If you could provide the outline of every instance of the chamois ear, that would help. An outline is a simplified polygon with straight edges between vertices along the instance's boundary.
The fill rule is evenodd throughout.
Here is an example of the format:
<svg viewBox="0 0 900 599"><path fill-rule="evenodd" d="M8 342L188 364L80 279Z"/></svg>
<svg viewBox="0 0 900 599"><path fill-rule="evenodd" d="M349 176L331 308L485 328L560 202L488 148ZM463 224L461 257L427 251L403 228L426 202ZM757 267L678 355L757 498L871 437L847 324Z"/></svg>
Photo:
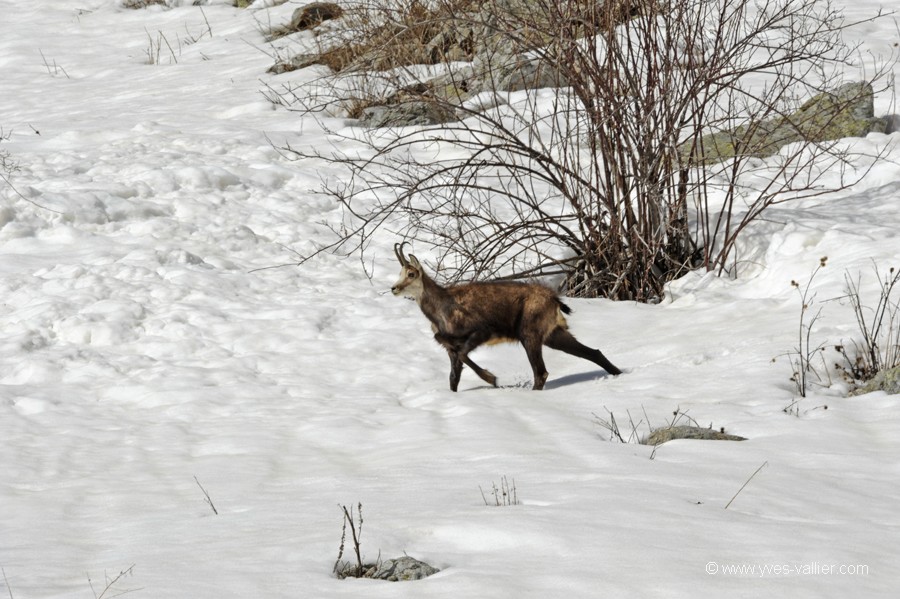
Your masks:
<svg viewBox="0 0 900 599"><path fill-rule="evenodd" d="M410 254L409 257L409 262L411 266L418 270L421 270L421 266L418 260L414 255Z"/></svg>

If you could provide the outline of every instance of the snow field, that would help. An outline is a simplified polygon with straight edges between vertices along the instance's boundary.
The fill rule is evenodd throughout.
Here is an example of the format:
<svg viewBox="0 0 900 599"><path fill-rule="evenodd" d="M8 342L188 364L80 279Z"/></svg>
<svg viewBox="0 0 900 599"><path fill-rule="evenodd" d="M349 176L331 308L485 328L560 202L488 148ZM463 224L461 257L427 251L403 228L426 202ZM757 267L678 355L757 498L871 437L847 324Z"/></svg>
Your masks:
<svg viewBox="0 0 900 599"><path fill-rule="evenodd" d="M895 399L881 394L848 398L840 380L798 403L799 418L783 413L795 396L785 353L795 345L800 301L789 281L806 281L822 256L830 259L813 283L825 311L813 337L834 344L855 332L847 307L827 300L842 293L844 271L863 272L866 292L874 290L871 264L900 266L896 135L846 142L888 148L892 159L877 165L861 185L840 195L777 207L742 241L740 279L693 274L672 285L670 302L657 306L572 299L571 328L581 341L600 349L626 373L612 379L587 362L547 351L550 378L544 393L530 392L531 372L521 347L504 346L482 349L472 358L498 375L502 388L489 389L467 370L457 395L447 389L448 364L416 306L385 294L398 273L388 236L376 242L374 280L366 281L358 261L327 256L299 268L256 269L292 262L340 218L331 201L313 192L334 170L318 161L287 161L268 140L318 148L330 139L317 123L271 105L260 95L261 81L279 83L304 74L270 75L260 25L269 18L265 11L239 11L223 4L167 10L117 11L114 2L61 0L50 3L9 2L0 50L0 126L11 135L2 145L22 167L0 193L0 562L14 598L87 597L132 563L135 569L115 587L143 597L694 597L698 595L887 598L898 585L900 422ZM365 558L411 555L443 569L422 582L399 584L336 579L330 575L340 540L341 505L363 503ZM663 425L679 407L698 421L750 438L742 443L673 442L657 449L608 442L594 415ZM170 42L205 31L207 19L213 34L181 47L177 63L145 64L147 47L160 31ZM503 476L515 481L521 506L486 507L480 495ZM728 574L729 565L791 566L782 572ZM855 566L854 574L822 573L822 565ZM293 4L272 8L272 20L287 19ZM896 36L887 24L866 36ZM212 514L195 475L220 512Z"/></svg>

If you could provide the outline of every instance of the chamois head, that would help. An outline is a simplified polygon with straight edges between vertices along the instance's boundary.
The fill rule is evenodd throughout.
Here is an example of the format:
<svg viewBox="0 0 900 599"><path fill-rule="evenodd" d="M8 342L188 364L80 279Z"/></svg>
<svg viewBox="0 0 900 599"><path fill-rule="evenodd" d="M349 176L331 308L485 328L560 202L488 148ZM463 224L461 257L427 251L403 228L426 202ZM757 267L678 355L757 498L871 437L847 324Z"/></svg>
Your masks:
<svg viewBox="0 0 900 599"><path fill-rule="evenodd" d="M419 301L424 291L424 285L423 281L424 273L420 263L414 255L410 254L407 259L402 252L406 242L399 244L394 244L395 254L402 267L399 279L391 289L394 295L410 298Z"/></svg>

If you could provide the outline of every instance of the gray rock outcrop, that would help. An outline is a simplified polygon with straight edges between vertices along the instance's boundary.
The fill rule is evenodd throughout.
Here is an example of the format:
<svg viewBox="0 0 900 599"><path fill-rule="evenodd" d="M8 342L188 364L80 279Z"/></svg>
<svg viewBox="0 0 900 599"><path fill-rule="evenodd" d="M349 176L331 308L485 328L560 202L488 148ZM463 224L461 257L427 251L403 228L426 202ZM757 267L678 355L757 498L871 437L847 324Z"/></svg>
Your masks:
<svg viewBox="0 0 900 599"><path fill-rule="evenodd" d="M314 2L303 7L298 8L294 11L288 28L292 31L303 31L317 26L326 20L336 19L343 15L343 9L338 5L332 2Z"/></svg>
<svg viewBox="0 0 900 599"><path fill-rule="evenodd" d="M387 105L377 105L364 108L362 116L359 120L359 125L371 128L413 126L423 126L447 122L454 119L453 113L443 108L436 103L423 100L411 100Z"/></svg>
<svg viewBox="0 0 900 599"><path fill-rule="evenodd" d="M366 573L368 578L378 579L392 581L406 581L417 580L425 578L439 572L438 569L424 562L408 556L386 560L375 567L375 571L370 574Z"/></svg>
<svg viewBox="0 0 900 599"><path fill-rule="evenodd" d="M677 426L665 427L654 430L647 438L641 441L642 444L655 446L672 440L681 439L714 440L719 440L742 441L747 439L736 435L727 434L722 430L684 425L686 426Z"/></svg>
<svg viewBox="0 0 900 599"><path fill-rule="evenodd" d="M855 396L878 391L883 391L888 394L900 394L900 365L893 368L882 370L876 376L851 394Z"/></svg>
<svg viewBox="0 0 900 599"><path fill-rule="evenodd" d="M848 137L863 137L870 132L884 132L887 126L886 119L874 118L874 93L871 84L855 82L843 85L832 91L820 93L806 102L796 111L789 115L756 123L752 128L740 127L733 130L708 135L703 138L703 160L710 163L722 161L737 155L763 158L774 155L785 145L799 141L820 142Z"/></svg>

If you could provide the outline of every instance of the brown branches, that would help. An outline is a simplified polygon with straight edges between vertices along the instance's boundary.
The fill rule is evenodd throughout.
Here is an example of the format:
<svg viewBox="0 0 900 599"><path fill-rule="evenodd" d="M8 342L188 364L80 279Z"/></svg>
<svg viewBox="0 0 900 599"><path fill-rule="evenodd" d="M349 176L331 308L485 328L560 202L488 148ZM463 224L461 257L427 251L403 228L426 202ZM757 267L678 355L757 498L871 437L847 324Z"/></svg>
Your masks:
<svg viewBox="0 0 900 599"><path fill-rule="evenodd" d="M349 509L345 505L340 506L343 513L342 533L338 556L333 569L334 573L340 578L352 577L361 578L366 570L361 557L361 550L360 546L363 521L362 514L362 506L359 502L355 515L352 505ZM348 526L350 527L352 546L356 559L356 565L352 566L342 561L343 554L345 549L346 535Z"/></svg>
<svg viewBox="0 0 900 599"><path fill-rule="evenodd" d="M663 296L665 283L696 267L736 275L737 240L771 205L846 188L862 178L867 168L854 169L846 146L827 140L866 133L841 121L850 108L873 95L886 70L879 67L856 87L841 86L840 70L858 56L858 48L843 43L841 33L851 26L832 5L816 0L620 0L490 0L476 9L448 1L454 13L429 13L429 26L464 23L479 36L464 56L442 57L431 67L396 66L352 81L356 102L370 90L371 102L427 104L456 119L426 127L355 128L333 152L313 154L347 170L343 183L325 182L325 189L344 210L344 220L319 251L363 251L380 229L433 247L445 279L554 276L566 294L653 302ZM333 100L351 79L319 80ZM802 101L823 90L825 102L816 107ZM529 81L554 90L521 89ZM279 99L295 106L296 91ZM384 0L368 0L375 8Z"/></svg>

